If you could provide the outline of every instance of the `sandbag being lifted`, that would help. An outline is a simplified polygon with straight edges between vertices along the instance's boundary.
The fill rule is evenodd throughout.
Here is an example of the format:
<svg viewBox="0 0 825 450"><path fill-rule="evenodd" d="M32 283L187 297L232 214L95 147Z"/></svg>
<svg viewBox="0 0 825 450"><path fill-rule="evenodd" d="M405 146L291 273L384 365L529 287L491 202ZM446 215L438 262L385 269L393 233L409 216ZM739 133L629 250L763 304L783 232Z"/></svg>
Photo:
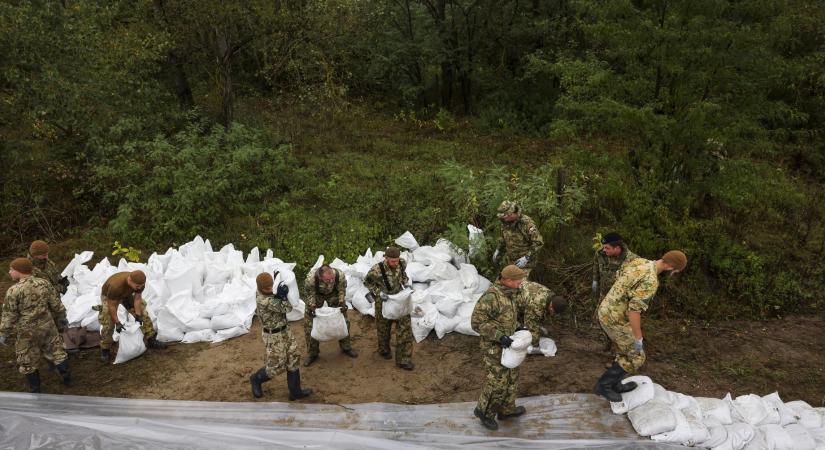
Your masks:
<svg viewBox="0 0 825 450"><path fill-rule="evenodd" d="M339 308L328 307L325 301L323 307L315 309L315 315L311 332L311 337L321 342L326 341L340 340L348 336L348 331L345 319Z"/></svg>

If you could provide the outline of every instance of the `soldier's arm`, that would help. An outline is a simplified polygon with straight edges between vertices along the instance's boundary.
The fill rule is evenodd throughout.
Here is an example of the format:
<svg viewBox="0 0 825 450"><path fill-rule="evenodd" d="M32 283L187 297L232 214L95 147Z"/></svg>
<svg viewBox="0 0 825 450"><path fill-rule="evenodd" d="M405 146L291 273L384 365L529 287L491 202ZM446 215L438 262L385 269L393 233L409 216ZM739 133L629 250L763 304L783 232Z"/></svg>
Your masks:
<svg viewBox="0 0 825 450"><path fill-rule="evenodd" d="M144 312L145 306L142 297L140 293L136 293L134 299L134 306L135 316L138 317L142 317Z"/></svg>
<svg viewBox="0 0 825 450"><path fill-rule="evenodd" d="M337 272L339 277L338 294L338 303L341 308L342 312L347 312L346 295L347 283L345 275L341 272Z"/></svg>
<svg viewBox="0 0 825 450"><path fill-rule="evenodd" d="M304 286L305 296L305 305L307 312L313 313L317 307L316 300L316 295L314 282L314 278L311 272L305 280Z"/></svg>
<svg viewBox="0 0 825 450"><path fill-rule="evenodd" d="M493 323L490 316L494 314L492 304L494 297L492 294L484 294L479 300L475 307L471 317L471 327L482 337L490 341L499 341L503 335L496 327L494 321Z"/></svg>
<svg viewBox="0 0 825 450"><path fill-rule="evenodd" d="M52 316L55 321L66 318L66 310L60 299L60 298L53 286L50 283L48 288L44 289L44 293L47 298L47 304Z"/></svg>
<svg viewBox="0 0 825 450"><path fill-rule="evenodd" d="M270 300L272 303L281 313L286 314L290 313L293 309L292 305L287 298L282 299L272 296L271 295Z"/></svg>
<svg viewBox="0 0 825 450"><path fill-rule="evenodd" d="M381 282L378 280L381 278L380 273L377 268L373 267L367 274L364 279L364 284L373 296L377 298L380 294L381 290Z"/></svg>
<svg viewBox="0 0 825 450"><path fill-rule="evenodd" d="M655 294L658 286L658 281L655 274L648 274L633 284L633 286L627 290L628 300L628 311L639 313L645 312L648 308L651 300Z"/></svg>
<svg viewBox="0 0 825 450"><path fill-rule="evenodd" d="M540 233L536 224L531 220L527 230L530 237L531 244L531 248L530 252L528 256L532 259L537 256L538 253L544 245L543 238Z"/></svg>
<svg viewBox="0 0 825 450"><path fill-rule="evenodd" d="M18 295L15 291L14 293L9 293L8 292L2 307L2 320L0 320L0 335L8 336L15 326L19 317Z"/></svg>
<svg viewBox="0 0 825 450"><path fill-rule="evenodd" d="M113 323L120 323L120 322L117 316L117 311L119 304L119 302L113 299L107 297L106 300L108 307L109 313Z"/></svg>

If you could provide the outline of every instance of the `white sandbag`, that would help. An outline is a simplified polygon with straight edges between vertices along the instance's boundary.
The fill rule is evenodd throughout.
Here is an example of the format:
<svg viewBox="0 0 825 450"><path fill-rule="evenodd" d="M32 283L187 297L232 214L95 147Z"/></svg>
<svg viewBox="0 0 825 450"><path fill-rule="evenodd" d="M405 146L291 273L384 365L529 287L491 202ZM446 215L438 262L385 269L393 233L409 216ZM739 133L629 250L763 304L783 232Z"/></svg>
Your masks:
<svg viewBox="0 0 825 450"><path fill-rule="evenodd" d="M759 395L752 394L748 394L737 397L732 403L732 416L738 421L750 424L754 426L758 425L768 418L771 411Z"/></svg>
<svg viewBox="0 0 825 450"><path fill-rule="evenodd" d="M556 355L557 351L557 347L553 339L546 337L540 337L538 347L533 347L532 345L528 347L528 354L540 354L546 357L552 357Z"/></svg>
<svg viewBox="0 0 825 450"><path fill-rule="evenodd" d="M198 303L195 302L189 290L183 290L172 295L170 299L166 303L165 308L171 313L183 324L185 324L199 317L198 307Z"/></svg>
<svg viewBox="0 0 825 450"><path fill-rule="evenodd" d="M518 330L511 336L512 342L509 348L520 351L526 351L527 347L529 347L532 341L532 336L529 330Z"/></svg>
<svg viewBox="0 0 825 450"><path fill-rule="evenodd" d="M746 423L740 422L725 426L727 433L727 438L723 444L713 448L716 450L742 450L749 442L753 440L756 435L754 427Z"/></svg>
<svg viewBox="0 0 825 450"><path fill-rule="evenodd" d="M413 260L427 265L431 265L435 262L442 262L447 263L451 261L452 257L449 252L429 246L421 246L412 251Z"/></svg>
<svg viewBox="0 0 825 450"><path fill-rule="evenodd" d="M635 375L622 380L622 383L636 382L637 386L634 390L621 394L622 401L609 403L614 414L624 414L652 400L654 396L654 384L648 376Z"/></svg>
<svg viewBox="0 0 825 450"><path fill-rule="evenodd" d="M730 406L732 401L730 394L728 394L722 399L699 397L695 397L698 403L704 416L707 417L711 417L719 421L723 425L728 425L733 423Z"/></svg>
<svg viewBox="0 0 825 450"><path fill-rule="evenodd" d="M413 251L420 247L414 236L409 232L411 231L407 231L393 241L400 247L405 248Z"/></svg>
<svg viewBox="0 0 825 450"><path fill-rule="evenodd" d="M441 339L448 333L453 332L456 328L461 322L462 318L459 316L448 317L441 314L438 314L436 319L434 328L436 332L437 337Z"/></svg>
<svg viewBox="0 0 825 450"><path fill-rule="evenodd" d="M479 279L478 281L479 275L477 270L474 265L466 264L461 264L458 272L463 284L465 289L470 289L474 292L478 287Z"/></svg>
<svg viewBox="0 0 825 450"><path fill-rule="evenodd" d="M671 406L657 402L646 402L636 407L628 412L627 416L636 432L641 436L651 436L673 431L677 425L677 419Z"/></svg>
<svg viewBox="0 0 825 450"><path fill-rule="evenodd" d="M511 336L512 342L510 346L502 350L501 363L504 366L512 369L518 367L524 360L527 354L527 349L530 345L532 340L532 334L527 330L518 330Z"/></svg>
<svg viewBox="0 0 825 450"><path fill-rule="evenodd" d="M708 438L704 441L695 443L697 447L714 448L723 444L724 444L727 439L727 431L724 425L723 425L718 421L714 419L707 419L703 422L708 430Z"/></svg>
<svg viewBox="0 0 825 450"><path fill-rule="evenodd" d="M157 334L156 339L163 342L179 342L184 336L183 330L186 326L165 307L161 307L157 313Z"/></svg>
<svg viewBox="0 0 825 450"><path fill-rule="evenodd" d="M813 450L817 447L817 443L813 437L805 427L797 423L793 423L784 426L784 429L792 440L792 448L798 450Z"/></svg>
<svg viewBox="0 0 825 450"><path fill-rule="evenodd" d="M220 285L229 282L233 274L233 269L230 265L219 263L211 263L206 266L206 273L204 282L205 284Z"/></svg>
<svg viewBox="0 0 825 450"><path fill-rule="evenodd" d="M779 424L783 426L798 422L798 417L795 412L786 406L779 396L777 391L772 394L762 397L763 401L773 409L779 418Z"/></svg>
<svg viewBox="0 0 825 450"><path fill-rule="evenodd" d="M315 315L311 332L311 337L322 342L342 339L348 336L348 331L345 319L339 308L328 307L325 302L323 306L315 310Z"/></svg>
<svg viewBox="0 0 825 450"><path fill-rule="evenodd" d="M459 308L464 301L463 288L463 284L460 279L453 279L437 282L432 284L427 292L441 314L451 318L455 316Z"/></svg>
<svg viewBox="0 0 825 450"><path fill-rule="evenodd" d="M366 298L366 295L370 292L367 288L362 285L353 295L351 302L354 308L362 314L365 315L375 316L374 304L369 302ZM352 277L357 280L358 278Z"/></svg>
<svg viewBox="0 0 825 450"><path fill-rule="evenodd" d="M675 408L670 408L676 420L676 425L673 430L657 434L651 436L651 439L655 441L660 442L689 445L687 443L691 440L693 436L691 428L685 415L679 410ZM706 437L707 432L705 434Z"/></svg>
<svg viewBox="0 0 825 450"><path fill-rule="evenodd" d="M470 318L474 310L476 303L477 305L477 300L473 301L469 301L468 302L466 298L459 306L456 313L459 316L463 318Z"/></svg>
<svg viewBox="0 0 825 450"><path fill-rule="evenodd" d="M468 224L467 227L468 231L469 245L469 258L475 258L480 252L484 246L484 235L482 230L478 228L471 224Z"/></svg>
<svg viewBox="0 0 825 450"><path fill-rule="evenodd" d="M694 397L690 396L680 393L674 392L670 392L671 401L671 405L678 410L682 410L691 408L695 408L699 409L698 403Z"/></svg>
<svg viewBox="0 0 825 450"><path fill-rule="evenodd" d="M425 291L429 289L429 283L419 282L412 282L412 287L414 291Z"/></svg>
<svg viewBox="0 0 825 450"><path fill-rule="evenodd" d="M806 428L820 428L823 424L822 416L812 407L807 402L800 400L799 400L786 403L786 406L792 410L799 418L799 423Z"/></svg>
<svg viewBox="0 0 825 450"><path fill-rule="evenodd" d="M434 328L439 315L437 309L433 308L426 312L424 316L421 317L411 318L411 325L413 336L418 343L425 339Z"/></svg>
<svg viewBox="0 0 825 450"><path fill-rule="evenodd" d="M406 288L395 294L388 295L388 298L382 302L382 316L389 320L398 320L410 314L411 308L410 297L413 292L411 288Z"/></svg>
<svg viewBox="0 0 825 450"><path fill-rule="evenodd" d="M458 324L453 331L461 334L473 336L480 336L472 327L471 322L471 317L467 316L457 315L462 319Z"/></svg>
<svg viewBox="0 0 825 450"><path fill-rule="evenodd" d="M476 294L482 294L488 290L492 284L489 280L484 277L480 275L479 274L477 281L478 285L475 291Z"/></svg>
<svg viewBox="0 0 825 450"><path fill-rule="evenodd" d="M291 311L287 313L286 317L289 322L294 321L303 320L305 313L306 304L303 300L299 300L298 304L294 306Z"/></svg>
<svg viewBox="0 0 825 450"><path fill-rule="evenodd" d="M243 326L243 318L239 317L235 313L230 312L230 313L212 317L209 328L216 331L238 327Z"/></svg>
<svg viewBox="0 0 825 450"><path fill-rule="evenodd" d="M451 263L435 260L428 266L428 270L426 278L429 280L451 280L458 279L458 281L462 286L463 290L463 284L459 276L458 270Z"/></svg>
<svg viewBox="0 0 825 450"><path fill-rule="evenodd" d="M414 291L410 295L410 313L411 317L419 318L424 316L429 311L436 309L431 300L429 294L425 291Z"/></svg>
<svg viewBox="0 0 825 450"><path fill-rule="evenodd" d="M185 333L181 341L183 343L209 342L213 341L216 336L216 332L210 329L204 329L197 331L190 331Z"/></svg>
<svg viewBox="0 0 825 450"><path fill-rule="evenodd" d="M81 321L80 326L83 327L88 331L96 332L100 330L100 326L98 314L95 310L94 312L85 318Z"/></svg>
<svg viewBox="0 0 825 450"><path fill-rule="evenodd" d="M100 295L90 294L85 294L76 298L70 306L66 308L66 318L70 324L76 323L80 323L93 312L92 307L101 304Z"/></svg>
<svg viewBox="0 0 825 450"><path fill-rule="evenodd" d="M776 450L795 450L794 442L790 435L781 425L775 424L766 424L756 428L757 432L754 438L745 448L758 448L763 445L765 449Z"/></svg>
<svg viewBox="0 0 825 450"><path fill-rule="evenodd" d="M127 312L123 306L119 304L118 311L118 320L123 324L123 328L121 332L114 331L113 336L113 340L118 343L118 349L114 364L119 364L133 359L145 352L146 348L145 344L143 340L144 336L139 324L135 321L133 316Z"/></svg>
<svg viewBox="0 0 825 450"><path fill-rule="evenodd" d="M407 264L405 272L410 280L414 283L424 283L432 280L430 271L429 267L419 262L412 261Z"/></svg>
<svg viewBox="0 0 825 450"><path fill-rule="evenodd" d="M227 340L236 337L243 335L249 332L248 329L241 326L217 331L212 341L213 344Z"/></svg>
<svg viewBox="0 0 825 450"><path fill-rule="evenodd" d="M461 264L465 264L469 263L466 252L462 249L448 240L440 237L437 241L434 247L436 249L447 253L451 256L449 262L456 268L460 268Z"/></svg>
<svg viewBox="0 0 825 450"><path fill-rule="evenodd" d="M73 258L62 271L61 274L62 277L73 277L75 271L78 267L83 265L91 260L93 256L93 251L84 251L79 254L75 254Z"/></svg>
<svg viewBox="0 0 825 450"><path fill-rule="evenodd" d="M211 330L211 319L198 317L185 324L184 332L186 333L198 331L207 329Z"/></svg>
<svg viewBox="0 0 825 450"><path fill-rule="evenodd" d="M331 268L343 271L350 265L338 258L336 258L329 264Z"/></svg>

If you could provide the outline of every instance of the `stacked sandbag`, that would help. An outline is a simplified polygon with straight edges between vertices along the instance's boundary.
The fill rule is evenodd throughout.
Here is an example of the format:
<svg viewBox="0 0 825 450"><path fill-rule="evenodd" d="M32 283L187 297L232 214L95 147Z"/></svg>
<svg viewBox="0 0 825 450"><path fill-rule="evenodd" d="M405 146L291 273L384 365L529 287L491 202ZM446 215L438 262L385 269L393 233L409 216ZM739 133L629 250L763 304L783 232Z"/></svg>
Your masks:
<svg viewBox="0 0 825 450"><path fill-rule="evenodd" d="M798 449L803 450L825 449L825 429L823 425L823 410L814 408L802 401L783 402L777 392L764 397L752 394L732 398L730 394L721 399L688 396L683 394L669 391L644 376L633 376L623 380L637 382L638 388L622 394L622 401L611 403L611 409L618 414L626 414L638 434L659 442L696 447L726 450Z"/></svg>
<svg viewBox="0 0 825 450"><path fill-rule="evenodd" d="M248 333L256 309L255 294L256 290L255 277L262 272L277 273L275 284L284 283L289 287L288 298L294 309L286 317L292 321L303 319L305 305L300 296L294 271L295 263L288 263L276 258L269 249L262 258L258 248L253 248L246 257L230 243L215 252L209 240L198 237L176 248L170 248L163 254L153 253L145 263L132 263L121 259L115 268L105 257L91 269L85 264L93 258L93 253L88 251L76 255L63 272L71 284L61 299L66 308L70 327L84 326L91 330L99 330L98 314L92 307L100 304L101 287L108 277L119 272L141 270L146 274L147 280L142 296L157 332L157 339L166 342L219 342Z"/></svg>

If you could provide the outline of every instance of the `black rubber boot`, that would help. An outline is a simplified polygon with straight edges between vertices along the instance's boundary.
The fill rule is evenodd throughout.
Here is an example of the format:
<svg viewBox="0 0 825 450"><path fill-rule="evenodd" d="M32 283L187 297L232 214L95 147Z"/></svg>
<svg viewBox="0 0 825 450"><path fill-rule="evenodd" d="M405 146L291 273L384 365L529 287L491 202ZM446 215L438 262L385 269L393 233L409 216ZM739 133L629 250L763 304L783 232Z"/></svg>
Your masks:
<svg viewBox="0 0 825 450"><path fill-rule="evenodd" d="M318 355L310 355L305 358L305 360L303 364L304 367L308 367L314 363L318 359Z"/></svg>
<svg viewBox="0 0 825 450"><path fill-rule="evenodd" d="M352 358L357 358L358 354L359 353L355 350L351 348L349 349L342 350L342 354L343 353Z"/></svg>
<svg viewBox="0 0 825 450"><path fill-rule="evenodd" d="M614 385L621 380L626 373L615 361L612 366L605 371L598 381L594 389L595 393L606 398L612 402L619 402L623 399L620 394L614 390Z"/></svg>
<svg viewBox="0 0 825 450"><path fill-rule="evenodd" d="M493 418L486 417L478 408L474 408L474 415L480 419L482 425L487 429L495 432L498 428L498 422Z"/></svg>
<svg viewBox="0 0 825 450"><path fill-rule="evenodd" d="M29 392L34 393L41 393L41 383L40 378L39 371L34 372L29 374L26 374L26 378L28 382L30 388Z"/></svg>
<svg viewBox="0 0 825 450"><path fill-rule="evenodd" d="M392 355L391 352L385 352L387 353L381 352L379 352L379 355L388 360L392 359Z"/></svg>
<svg viewBox="0 0 825 450"><path fill-rule="evenodd" d="M504 420L517 417L522 415L526 413L526 409L522 406L519 406L515 407L512 413L507 414L503 414L499 413L496 417L500 420Z"/></svg>
<svg viewBox="0 0 825 450"><path fill-rule="evenodd" d="M152 337L147 340L147 347L153 349L164 349L168 346L164 343L159 341L154 337Z"/></svg>
<svg viewBox="0 0 825 450"><path fill-rule="evenodd" d="M61 375L64 386L71 386L72 382L68 364L68 360L65 360L59 364L55 366L58 373Z"/></svg>
<svg viewBox="0 0 825 450"><path fill-rule="evenodd" d="M267 376L266 372L266 368L260 368L257 372L253 373L250 377L250 381L252 390L252 395L256 398L260 398L263 396L262 389L262 383L270 380L271 378Z"/></svg>
<svg viewBox="0 0 825 450"><path fill-rule="evenodd" d="M291 401L303 398L308 396L312 394L312 389L302 389L301 385L300 374L299 369L294 371L287 371L287 378L289 394L289 400Z"/></svg>
<svg viewBox="0 0 825 450"><path fill-rule="evenodd" d="M409 362L405 363L401 363L396 366L400 368L402 369L411 371L414 370L414 365L412 362Z"/></svg>
<svg viewBox="0 0 825 450"><path fill-rule="evenodd" d="M613 385L613 390L618 393L624 393L632 391L637 388L637 383L632 381L626 382L628 383L624 383L620 380Z"/></svg>
<svg viewBox="0 0 825 450"><path fill-rule="evenodd" d="M101 361L107 363L110 359L110 350L108 349L101 349L100 358Z"/></svg>

